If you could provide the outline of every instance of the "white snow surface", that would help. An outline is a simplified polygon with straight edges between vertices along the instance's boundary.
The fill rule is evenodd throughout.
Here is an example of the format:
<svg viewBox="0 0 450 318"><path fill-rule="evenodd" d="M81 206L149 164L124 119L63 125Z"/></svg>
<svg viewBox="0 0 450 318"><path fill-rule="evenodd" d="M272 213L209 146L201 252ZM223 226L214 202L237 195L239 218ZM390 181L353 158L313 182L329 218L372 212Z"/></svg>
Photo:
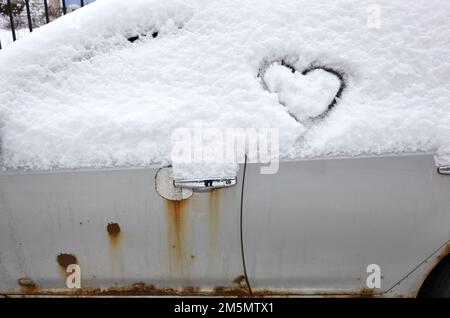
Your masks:
<svg viewBox="0 0 450 318"><path fill-rule="evenodd" d="M450 2L446 0L382 0L372 1L346 0L285 0L281 2L266 0L198 0L185 1L165 0L99 0L47 25L0 51L0 132L2 165L7 168L51 169L58 168L144 166L154 163L170 163L171 134L176 128L192 126L196 120L209 127L264 128L280 128L280 152L283 159L424 151L450 152ZM329 66L344 73L347 86L334 109L321 121L307 121L325 107L336 89L336 78L329 74L299 74L313 63ZM298 72L292 73L276 64L266 73L269 90L265 90L258 75L264 63L288 59ZM374 2L381 7L380 28L369 27ZM131 44L126 38L141 34L140 39ZM297 122L288 111L302 118ZM158 37L150 36L157 30Z"/></svg>
<svg viewBox="0 0 450 318"><path fill-rule="evenodd" d="M0 41L3 49L4 48L13 43L12 33L11 30L2 28L0 27ZM15 31L16 35L16 39L21 39L29 35L30 34L29 29L25 28L21 28L23 29L16 29Z"/></svg>
<svg viewBox="0 0 450 318"><path fill-rule="evenodd" d="M295 119L301 122L318 116L325 112L339 90L340 82L336 76L320 69L312 71L305 76L295 70L295 74L288 68L276 62L269 65L263 76L267 89L271 92L278 94L280 103L286 106Z"/></svg>

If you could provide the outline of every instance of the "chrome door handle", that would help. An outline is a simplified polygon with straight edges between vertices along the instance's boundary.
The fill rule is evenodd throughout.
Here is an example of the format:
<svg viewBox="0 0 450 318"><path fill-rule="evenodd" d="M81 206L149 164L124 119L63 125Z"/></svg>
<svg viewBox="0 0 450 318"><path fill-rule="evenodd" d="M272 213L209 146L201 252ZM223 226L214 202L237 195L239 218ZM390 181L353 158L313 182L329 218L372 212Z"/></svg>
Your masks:
<svg viewBox="0 0 450 318"><path fill-rule="evenodd" d="M178 188L191 189L196 192L206 192L215 189L230 187L236 185L237 181L236 176L231 178L207 179L183 180L174 180L174 186Z"/></svg>
<svg viewBox="0 0 450 318"><path fill-rule="evenodd" d="M438 173L444 175L450 175L450 166L442 166L438 167Z"/></svg>

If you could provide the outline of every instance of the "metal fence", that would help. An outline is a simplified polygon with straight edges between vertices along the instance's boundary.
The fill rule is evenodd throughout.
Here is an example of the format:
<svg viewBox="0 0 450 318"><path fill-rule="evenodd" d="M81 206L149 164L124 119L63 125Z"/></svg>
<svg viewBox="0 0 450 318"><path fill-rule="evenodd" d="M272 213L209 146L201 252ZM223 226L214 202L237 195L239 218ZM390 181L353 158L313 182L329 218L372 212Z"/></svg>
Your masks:
<svg viewBox="0 0 450 318"><path fill-rule="evenodd" d="M17 33L16 35L18 21L25 18L26 22L29 32L33 32L33 27L38 27L44 24L51 22L51 17L53 20L59 17L68 13L67 0L61 0L61 4L57 11L52 10L52 13L49 6L48 0L33 1L33 4L37 4L42 6L42 21L37 21L32 17L37 15L33 13L33 9L30 5L30 0L26 0L22 1L24 8L21 8L20 12L14 12L14 9L17 3L12 3L12 0L7 0L4 6L5 10L4 13L6 13L11 33L12 40L13 42L17 40ZM85 6L85 0L79 0L79 7ZM2 49L1 37L0 39L0 49ZM92 1L86 1L86 4L90 2Z"/></svg>

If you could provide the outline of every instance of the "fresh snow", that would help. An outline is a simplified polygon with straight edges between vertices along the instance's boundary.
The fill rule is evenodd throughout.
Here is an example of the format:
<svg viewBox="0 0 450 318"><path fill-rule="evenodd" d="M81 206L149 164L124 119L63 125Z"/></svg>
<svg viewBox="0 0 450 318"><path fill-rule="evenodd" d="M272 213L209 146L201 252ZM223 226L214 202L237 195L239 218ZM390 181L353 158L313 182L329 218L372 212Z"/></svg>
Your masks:
<svg viewBox="0 0 450 318"><path fill-rule="evenodd" d="M0 28L0 41L3 49L4 48L13 43L12 32L12 31L8 29L4 29ZM21 39L30 34L30 33L28 28L25 28L21 29L16 29L15 31L17 40Z"/></svg>
<svg viewBox="0 0 450 318"><path fill-rule="evenodd" d="M328 109L328 105L332 102L338 91L341 83L337 77L323 70L315 70L305 75L298 72L293 73L290 69L276 62L269 65L267 69L264 73L263 79L269 91L278 94L280 103L286 106L296 120L303 121L320 116L323 113Z"/></svg>
<svg viewBox="0 0 450 318"><path fill-rule="evenodd" d="M47 25L0 51L0 130L2 163L5 168L31 168L35 169L128 166L144 166L154 163L171 163L171 134L176 128L191 127L199 121L206 127L279 128L281 154L283 159L426 151L437 151L440 162L448 161L450 149L450 2L446 0L380 0L372 1L344 0L285 0L281 2L265 0L194 0L190 1L154 0L99 0ZM344 74L346 87L335 107L321 120L310 119L322 112L332 99L339 84L335 75L319 70L301 75L312 63L330 67ZM374 3L381 9L379 28L372 23ZM281 60L289 61L296 73L280 64ZM127 38L137 35L141 37L131 44Z"/></svg>

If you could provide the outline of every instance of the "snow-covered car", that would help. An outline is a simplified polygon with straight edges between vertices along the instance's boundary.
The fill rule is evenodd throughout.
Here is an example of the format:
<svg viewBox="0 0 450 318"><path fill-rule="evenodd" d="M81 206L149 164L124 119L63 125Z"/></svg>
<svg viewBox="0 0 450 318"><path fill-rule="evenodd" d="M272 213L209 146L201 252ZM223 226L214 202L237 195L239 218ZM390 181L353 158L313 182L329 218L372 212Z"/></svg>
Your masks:
<svg viewBox="0 0 450 318"><path fill-rule="evenodd" d="M0 135L1 155L0 188L0 295L338 295L386 297L450 296L450 85L449 2L445 0L409 1L378 0L375 4L344 0L314 1L225 0L216 1L98 0L39 29L0 52ZM193 140L184 138L199 127L217 132L230 131L247 138L253 133L272 134L270 161L256 161L264 147L258 140L255 157L248 146L244 160L196 162L174 160L174 142L182 146ZM202 153L212 149L214 155L227 142L214 135L202 141ZM267 174L268 165L279 159L274 170Z"/></svg>

